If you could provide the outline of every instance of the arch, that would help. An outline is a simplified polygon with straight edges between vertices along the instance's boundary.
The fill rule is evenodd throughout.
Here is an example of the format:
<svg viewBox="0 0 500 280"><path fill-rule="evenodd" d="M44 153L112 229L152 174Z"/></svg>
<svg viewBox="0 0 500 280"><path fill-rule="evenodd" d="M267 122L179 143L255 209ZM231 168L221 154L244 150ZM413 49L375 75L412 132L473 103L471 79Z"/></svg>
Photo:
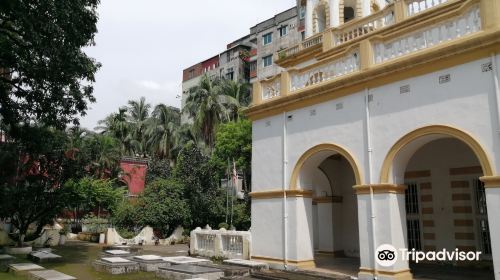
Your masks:
<svg viewBox="0 0 500 280"><path fill-rule="evenodd" d="M443 125L432 125L419 128L407 134L398 140L391 148L385 158L381 169L380 180L381 184L390 183L390 177L394 161L403 148L418 140L423 140L420 146L438 138L447 137L452 137L461 141L467 145L473 152L476 156L482 168L484 176L491 176L494 174L491 162L486 152L479 142L472 136L468 133L464 131L454 127ZM424 138L427 138L431 139L426 142Z"/></svg>
<svg viewBox="0 0 500 280"><path fill-rule="evenodd" d="M362 172L359 167L360 166L355 158L349 151L339 145L327 143L315 146L308 150L300 157L295 166L292 173L290 183L290 189L294 190L297 189L297 181L301 170L305 162L311 157L319 152L326 151L331 151L339 154L345 158L349 163L353 171L356 183L357 186L363 184Z"/></svg>
<svg viewBox="0 0 500 280"><path fill-rule="evenodd" d="M319 2L314 9L313 14L313 32L314 34L322 32L323 30L319 30L319 17L320 9L323 9L325 14L325 18L324 29L325 30L329 28L330 26L330 8L328 0L320 0Z"/></svg>

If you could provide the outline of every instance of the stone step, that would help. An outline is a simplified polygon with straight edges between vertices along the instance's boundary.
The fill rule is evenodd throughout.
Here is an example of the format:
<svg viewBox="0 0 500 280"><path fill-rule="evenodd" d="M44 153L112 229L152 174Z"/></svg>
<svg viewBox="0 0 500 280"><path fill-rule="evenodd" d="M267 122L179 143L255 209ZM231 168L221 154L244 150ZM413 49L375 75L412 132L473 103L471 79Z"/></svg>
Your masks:
<svg viewBox="0 0 500 280"><path fill-rule="evenodd" d="M269 269L269 265L266 263L249 260L235 259L231 259L227 260L224 260L223 263L225 264L251 268L252 271L257 270L265 270Z"/></svg>
<svg viewBox="0 0 500 280"><path fill-rule="evenodd" d="M266 271L256 271L251 273L251 277L255 279L270 280L350 280L352 277L345 275L339 275L322 273L310 271L293 271L271 270Z"/></svg>
<svg viewBox="0 0 500 280"><path fill-rule="evenodd" d="M29 272L29 279L32 280L74 280L78 279L74 277L54 270L40 270L38 271L33 271Z"/></svg>

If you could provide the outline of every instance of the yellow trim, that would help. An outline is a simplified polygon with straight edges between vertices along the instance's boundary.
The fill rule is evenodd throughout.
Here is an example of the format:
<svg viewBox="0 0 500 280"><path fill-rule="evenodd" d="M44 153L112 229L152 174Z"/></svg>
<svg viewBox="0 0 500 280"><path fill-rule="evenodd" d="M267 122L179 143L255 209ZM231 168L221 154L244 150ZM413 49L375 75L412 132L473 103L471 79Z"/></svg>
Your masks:
<svg viewBox="0 0 500 280"><path fill-rule="evenodd" d="M404 194L407 187L407 186L403 185L389 184L373 184L369 185L359 185L353 186L354 190L357 195L367 194L371 194L370 189L372 188L374 194L387 193L400 194Z"/></svg>
<svg viewBox="0 0 500 280"><path fill-rule="evenodd" d="M373 269L360 267L359 272L360 275L367 275L371 276L377 274L375 275L381 276L390 277L390 279L399 280L412 280L413 276L409 269L407 269L396 271L376 270L376 271Z"/></svg>
<svg viewBox="0 0 500 280"><path fill-rule="evenodd" d="M484 183L484 187L487 188L500 188L500 176L496 175L498 176L486 176L480 177L480 180Z"/></svg>
<svg viewBox="0 0 500 280"><path fill-rule="evenodd" d="M357 93L367 88L374 88L402 80L416 77L470 62L489 56L493 53L500 52L500 30L493 31L481 31L472 35L445 43L380 64L372 65L368 68L296 91L289 95L276 98L264 103L254 102L252 106L245 111L246 115L253 121L321 103Z"/></svg>
<svg viewBox="0 0 500 280"><path fill-rule="evenodd" d="M252 199L268 199L279 198L283 198L284 194L283 190L270 190L272 191L252 192L249 194ZM287 190L285 191L287 199L289 197L297 197L312 198L313 194L313 192L309 190Z"/></svg>
<svg viewBox="0 0 500 280"><path fill-rule="evenodd" d="M394 160L400 150L413 141L421 137L434 134L438 134L450 136L462 141L464 143L470 147L478 159L482 168L484 176L493 176L493 170L491 162L485 150L478 141L476 141L474 137L464 131L454 127L442 125L432 125L417 129L405 135L395 143L389 151L383 163L380 176L380 182L384 184L391 183L389 177L391 167Z"/></svg>
<svg viewBox="0 0 500 280"><path fill-rule="evenodd" d="M359 167L360 166L354 156L346 149L338 145L329 143L324 143L326 144L321 144L314 147L305 152L299 159L296 164L291 176L290 185L290 189L294 190L297 189L297 182L300 171L305 163L310 157L319 152L324 151L332 151L337 153L344 157L349 163L353 170L355 178L356 184L363 184L362 172Z"/></svg>
<svg viewBox="0 0 500 280"><path fill-rule="evenodd" d="M289 264L302 268L310 268L315 267L315 261L313 260L287 260L286 263ZM251 256L251 260L254 260L268 263L281 264L285 264L285 262L283 259L277 258L258 256Z"/></svg>

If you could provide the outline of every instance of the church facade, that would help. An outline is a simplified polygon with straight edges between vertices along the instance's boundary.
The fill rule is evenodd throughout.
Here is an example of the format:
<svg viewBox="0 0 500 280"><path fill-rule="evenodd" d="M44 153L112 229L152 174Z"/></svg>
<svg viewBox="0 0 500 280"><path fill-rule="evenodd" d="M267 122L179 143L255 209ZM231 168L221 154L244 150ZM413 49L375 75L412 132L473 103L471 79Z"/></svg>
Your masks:
<svg viewBox="0 0 500 280"><path fill-rule="evenodd" d="M305 12L305 41L276 53L273 61L284 69L280 74L253 83L253 104L246 112L253 124L252 193L252 259L267 262L279 267L314 267L317 254L360 258L358 279L413 279L408 260L399 257L389 266L382 265L377 261L380 245L388 244L399 250L404 248L423 252L446 251L482 252L478 261L492 264L495 278L500 280L500 95L498 66L500 62L500 0L397 0L389 5L385 1L355 0L299 0L297 4Z"/></svg>

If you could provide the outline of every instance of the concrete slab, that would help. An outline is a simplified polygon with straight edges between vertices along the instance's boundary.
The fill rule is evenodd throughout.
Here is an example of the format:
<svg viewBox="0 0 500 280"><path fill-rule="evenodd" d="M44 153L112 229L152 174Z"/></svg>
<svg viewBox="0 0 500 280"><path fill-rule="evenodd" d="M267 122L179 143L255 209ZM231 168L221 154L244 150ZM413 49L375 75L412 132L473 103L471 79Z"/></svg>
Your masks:
<svg viewBox="0 0 500 280"><path fill-rule="evenodd" d="M60 272L53 270L41 270L39 271L33 271L29 272L29 279L32 280L76 280L76 278L72 276L64 274Z"/></svg>
<svg viewBox="0 0 500 280"><path fill-rule="evenodd" d="M45 270L45 268L36 264L30 263L15 263L9 265L9 271L14 274L17 275L26 275L29 271L40 270Z"/></svg>
<svg viewBox="0 0 500 280"><path fill-rule="evenodd" d="M140 268L138 263L130 260L119 257L110 257L108 258L102 258L93 262L93 267L96 271L105 272L111 274L125 274L139 272Z"/></svg>
<svg viewBox="0 0 500 280"><path fill-rule="evenodd" d="M4 272L8 271L8 265L14 262L16 258L10 255L4 254L0 254L0 272Z"/></svg>
<svg viewBox="0 0 500 280"><path fill-rule="evenodd" d="M155 255L142 255L140 256L134 256L133 260L139 263L140 269L141 271L152 272L157 271L158 267L168 265L168 263L167 262L163 260L163 257Z"/></svg>
<svg viewBox="0 0 500 280"><path fill-rule="evenodd" d="M29 258L35 262L39 263L52 262L61 260L62 257L51 252L51 251L46 250L43 250L39 251L34 251L29 254Z"/></svg>
<svg viewBox="0 0 500 280"><path fill-rule="evenodd" d="M249 260L235 259L231 259L227 260L224 260L223 262L224 264L240 266L251 268L253 270L269 269L269 265L266 263Z"/></svg>
<svg viewBox="0 0 500 280"><path fill-rule="evenodd" d="M219 279L224 276L224 272L218 269L214 268L204 267L193 265L188 265L185 264L181 265L175 265L163 267L159 267L155 274L159 278L173 280L193 279L200 278L210 280L215 280Z"/></svg>
<svg viewBox="0 0 500 280"><path fill-rule="evenodd" d="M247 267L231 265L223 264L203 263L200 263L195 265L206 267L216 268L221 270L224 272L224 276L227 277L238 277L249 276L250 274L251 268Z"/></svg>
<svg viewBox="0 0 500 280"><path fill-rule="evenodd" d="M121 250L105 250L103 254L104 257L130 257L134 255L135 254L129 251Z"/></svg>
<svg viewBox="0 0 500 280"><path fill-rule="evenodd" d="M163 260L172 265L190 264L205 263L213 263L209 260L205 259L197 258L182 256L178 256L176 257L164 257Z"/></svg>

